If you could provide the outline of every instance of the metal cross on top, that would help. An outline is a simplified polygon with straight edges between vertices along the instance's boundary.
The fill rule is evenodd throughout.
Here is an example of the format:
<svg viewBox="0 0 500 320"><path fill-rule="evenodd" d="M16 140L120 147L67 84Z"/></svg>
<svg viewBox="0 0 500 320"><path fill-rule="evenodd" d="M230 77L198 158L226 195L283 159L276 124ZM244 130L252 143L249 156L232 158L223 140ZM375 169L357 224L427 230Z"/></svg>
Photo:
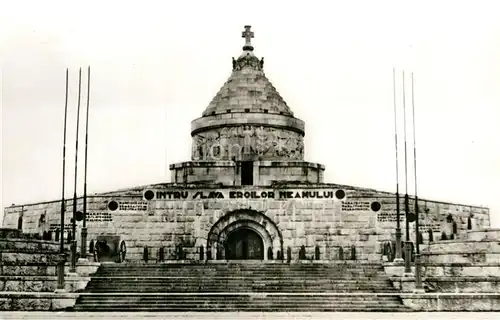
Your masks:
<svg viewBox="0 0 500 320"><path fill-rule="evenodd" d="M242 32L242 38L245 38L245 47L243 48L253 49L252 45L251 44L251 38L254 38L254 32L253 32L249 29L252 27L248 25L246 26L245 27L245 31Z"/></svg>

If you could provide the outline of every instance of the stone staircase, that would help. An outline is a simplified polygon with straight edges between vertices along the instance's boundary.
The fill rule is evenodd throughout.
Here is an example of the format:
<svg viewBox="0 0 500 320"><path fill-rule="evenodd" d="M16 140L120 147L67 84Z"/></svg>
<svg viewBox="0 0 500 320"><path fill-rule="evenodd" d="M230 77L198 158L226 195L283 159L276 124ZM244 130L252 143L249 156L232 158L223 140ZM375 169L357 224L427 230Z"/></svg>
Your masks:
<svg viewBox="0 0 500 320"><path fill-rule="evenodd" d="M240 262L200 264L103 264L77 300L74 311L385 311L392 312L409 310L402 305L399 294L385 274L380 264L370 264L353 261L344 261L336 263L321 264L283 263L262 263Z"/></svg>

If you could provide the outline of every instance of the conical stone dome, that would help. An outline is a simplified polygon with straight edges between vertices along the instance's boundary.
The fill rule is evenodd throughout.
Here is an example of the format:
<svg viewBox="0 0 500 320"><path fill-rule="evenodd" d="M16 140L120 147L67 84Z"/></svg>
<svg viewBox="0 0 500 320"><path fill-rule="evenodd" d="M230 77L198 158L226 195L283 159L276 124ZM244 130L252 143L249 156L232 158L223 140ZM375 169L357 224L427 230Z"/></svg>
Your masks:
<svg viewBox="0 0 500 320"><path fill-rule="evenodd" d="M230 160L234 161L279 160L303 160L303 150L304 124L302 120L295 118L287 104L264 74L264 58L260 59L255 56L250 40L253 36L249 26L245 26L245 30L242 35L246 40L242 54L232 61L232 73L202 114L203 117L193 120L191 134L193 138L192 160Z"/></svg>
<svg viewBox="0 0 500 320"><path fill-rule="evenodd" d="M224 84L203 113L203 116L225 113L252 112L279 114L289 116L294 116L287 104L264 74L263 67L264 59L259 60L250 50L245 50L241 56L235 61L233 57L233 70L230 77Z"/></svg>

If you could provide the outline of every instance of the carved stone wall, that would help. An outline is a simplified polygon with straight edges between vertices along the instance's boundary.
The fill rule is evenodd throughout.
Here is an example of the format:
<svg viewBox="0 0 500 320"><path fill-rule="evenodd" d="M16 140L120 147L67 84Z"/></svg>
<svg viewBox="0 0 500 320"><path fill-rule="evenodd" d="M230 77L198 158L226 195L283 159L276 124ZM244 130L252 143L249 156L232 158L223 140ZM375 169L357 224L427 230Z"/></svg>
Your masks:
<svg viewBox="0 0 500 320"><path fill-rule="evenodd" d="M303 160L304 149L303 136L296 132L282 129L259 126L246 125L248 126L230 127L225 127L207 131L197 134L193 137L192 150L192 160L232 160L232 158L241 159L242 155L253 155L257 156L262 160L276 160L280 159L291 160Z"/></svg>
<svg viewBox="0 0 500 320"><path fill-rule="evenodd" d="M159 248L164 247L167 258L180 242L185 249L188 261L198 259L198 249L202 245L206 248L210 231L221 218L236 210L244 210L260 212L258 221L273 235L279 233L271 230L269 224L273 224L280 233L283 240L283 249L291 247L293 259L298 259L300 248L304 246L308 257L314 256L316 246L320 247L321 257L327 260L337 260L340 246L345 254L355 244L358 259L381 261L381 244L394 239L395 223L392 219L396 206L394 195L374 191L332 187L320 184L307 188L257 188L253 186L248 188L235 187L207 188L150 188L154 190L165 191L164 195L147 201L143 188L139 188L114 195L90 196L88 200L88 241L104 235L119 236L127 245L127 260L142 260L144 246L151 248L152 259L156 259ZM15 228L20 209L24 210L25 233L40 233L43 227L30 220L37 221L40 214L46 212L47 220L56 223L60 218L60 201L5 208L5 227ZM454 221L460 221L459 216L469 217L471 210L475 219L484 224L477 227L473 223L473 231L489 226L489 210L484 208L427 201L428 213L422 213L422 222L431 218L438 221L446 220L449 212L454 212ZM487 236L498 246L497 236L499 231L490 231L488 235L475 235L474 239L481 240ZM433 241L452 245L450 240L443 241L438 238L442 230L437 229ZM458 231L468 233L466 224L457 223ZM415 240L414 223L410 223L410 237ZM77 222L77 239L80 239L81 222ZM68 200L67 211L72 212L72 202ZM426 229L422 228L424 241L427 242ZM77 210L81 210L81 197L78 201ZM72 215L67 214L67 224ZM423 202L421 208L426 208Z"/></svg>

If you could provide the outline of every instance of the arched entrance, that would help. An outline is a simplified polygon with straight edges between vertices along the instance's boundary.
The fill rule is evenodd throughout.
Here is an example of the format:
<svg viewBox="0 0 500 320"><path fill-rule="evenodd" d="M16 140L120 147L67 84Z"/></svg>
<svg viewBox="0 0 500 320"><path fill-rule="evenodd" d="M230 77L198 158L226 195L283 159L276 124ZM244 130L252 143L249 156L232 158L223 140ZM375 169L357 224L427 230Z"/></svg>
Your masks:
<svg viewBox="0 0 500 320"><path fill-rule="evenodd" d="M238 210L229 211L213 224L207 236L207 260L248 259L254 259L267 260L271 257L276 257L283 256L283 239L280 231L275 223L268 217L264 213L253 210L245 209L236 209Z"/></svg>
<svg viewBox="0 0 500 320"><path fill-rule="evenodd" d="M225 251L225 256L227 260L242 260L246 259L257 260L264 260L264 244L262 239L257 232L247 228L239 228L229 234L227 239L224 245Z"/></svg>

